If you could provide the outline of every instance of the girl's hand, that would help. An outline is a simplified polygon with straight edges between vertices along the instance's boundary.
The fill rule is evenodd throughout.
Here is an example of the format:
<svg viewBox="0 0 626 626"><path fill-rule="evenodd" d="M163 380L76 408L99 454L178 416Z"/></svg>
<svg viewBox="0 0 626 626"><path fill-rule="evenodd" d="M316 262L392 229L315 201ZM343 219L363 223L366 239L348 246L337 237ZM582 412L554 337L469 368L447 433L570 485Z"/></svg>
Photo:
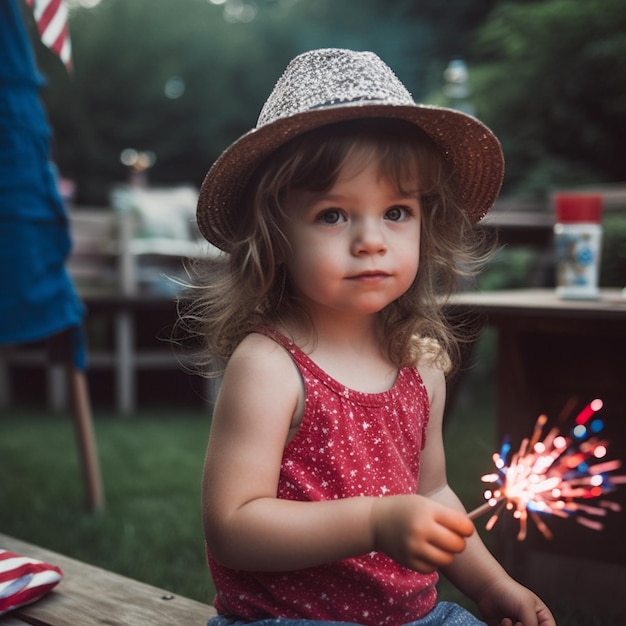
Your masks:
<svg viewBox="0 0 626 626"><path fill-rule="evenodd" d="M419 495L401 495L379 498L372 506L371 519L375 548L406 567L425 573L430 573L443 566L450 564L456 554L464 550L466 543L465 539L473 533L474 527L467 515Z"/></svg>
<svg viewBox="0 0 626 626"><path fill-rule="evenodd" d="M504 577L485 589L475 601L483 617L489 625L500 626L556 626L555 620L545 603L532 592L509 577Z"/></svg>

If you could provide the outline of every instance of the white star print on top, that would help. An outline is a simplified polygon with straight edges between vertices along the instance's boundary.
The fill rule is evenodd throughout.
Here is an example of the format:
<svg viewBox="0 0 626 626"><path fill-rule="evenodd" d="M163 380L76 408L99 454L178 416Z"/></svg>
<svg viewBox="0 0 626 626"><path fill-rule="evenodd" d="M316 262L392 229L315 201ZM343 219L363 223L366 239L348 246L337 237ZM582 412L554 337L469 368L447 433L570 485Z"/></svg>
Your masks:
<svg viewBox="0 0 626 626"><path fill-rule="evenodd" d="M370 394L349 389L328 375L294 344L277 332L262 328L262 333L284 346L290 353L303 378L305 391L305 407L301 426L284 451L278 490L278 498L303 501L317 501L360 496L382 496L416 493L419 476L419 461L429 414L429 401L423 381L415 368L400 369L394 387L385 392ZM354 622L368 626L396 626L420 619L432 609L436 602L437 573L425 575L405 568L381 553L372 553L317 567L283 573L234 571L219 565L208 555L212 576L217 592L215 605L219 613L250 620L275 617Z"/></svg>

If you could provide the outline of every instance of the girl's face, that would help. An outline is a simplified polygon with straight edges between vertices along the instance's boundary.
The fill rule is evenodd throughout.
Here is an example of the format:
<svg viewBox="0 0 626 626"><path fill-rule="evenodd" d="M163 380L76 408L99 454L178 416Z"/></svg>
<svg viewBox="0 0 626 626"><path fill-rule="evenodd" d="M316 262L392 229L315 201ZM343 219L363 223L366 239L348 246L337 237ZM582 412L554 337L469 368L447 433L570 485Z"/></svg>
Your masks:
<svg viewBox="0 0 626 626"><path fill-rule="evenodd" d="M409 196L400 193L391 182L381 176L376 162L370 162L364 168L354 161L348 161L334 185L322 192L292 191L287 194L285 205L286 220L284 231L291 247L291 255L287 262L287 270L291 285L314 319L317 314L357 316L373 315L406 292L414 281L418 270L420 246L420 203L417 191Z"/></svg>

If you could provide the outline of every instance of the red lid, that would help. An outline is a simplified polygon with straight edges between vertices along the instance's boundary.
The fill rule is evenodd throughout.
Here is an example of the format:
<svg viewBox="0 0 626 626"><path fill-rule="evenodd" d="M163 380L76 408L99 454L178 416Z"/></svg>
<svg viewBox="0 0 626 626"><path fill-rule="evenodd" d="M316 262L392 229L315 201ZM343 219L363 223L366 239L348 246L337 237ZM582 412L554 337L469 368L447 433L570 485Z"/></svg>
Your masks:
<svg viewBox="0 0 626 626"><path fill-rule="evenodd" d="M554 196L557 223L564 223L581 222L590 223L600 223L602 212L602 196L597 194L567 193L559 193Z"/></svg>

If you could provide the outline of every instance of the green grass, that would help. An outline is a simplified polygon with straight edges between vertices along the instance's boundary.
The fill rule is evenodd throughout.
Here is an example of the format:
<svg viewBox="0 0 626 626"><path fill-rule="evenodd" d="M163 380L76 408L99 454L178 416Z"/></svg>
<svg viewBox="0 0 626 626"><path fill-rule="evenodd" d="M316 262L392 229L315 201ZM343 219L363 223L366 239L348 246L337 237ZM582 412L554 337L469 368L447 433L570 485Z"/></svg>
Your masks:
<svg viewBox="0 0 626 626"><path fill-rule="evenodd" d="M42 409L0 411L0 531L203 602L212 601L213 589L205 562L200 515L200 476L210 424L208 414L177 409L141 412L127 419L96 411L95 420L98 444L107 501L105 512L93 515L85 510L71 418L67 415L51 415ZM490 469L490 458L495 446L495 402L491 372L475 370L462 389L454 413L450 415L445 434L450 482L469 509L481 503L479 476ZM559 626L617 626L620 622L601 618L565 607L557 607ZM474 611L474 606L442 578L440 598L456 601ZM478 524L479 531L488 545L493 537Z"/></svg>
<svg viewBox="0 0 626 626"><path fill-rule="evenodd" d="M204 557L200 513L200 475L209 429L209 417L205 414L186 415L173 411L169 414L144 413L128 419L96 414L96 431L107 503L104 513L90 514L85 509L73 431L69 417L47 415L40 412L9 412L5 410L0 416L0 531L123 574L202 601L211 601L213 592Z"/></svg>

